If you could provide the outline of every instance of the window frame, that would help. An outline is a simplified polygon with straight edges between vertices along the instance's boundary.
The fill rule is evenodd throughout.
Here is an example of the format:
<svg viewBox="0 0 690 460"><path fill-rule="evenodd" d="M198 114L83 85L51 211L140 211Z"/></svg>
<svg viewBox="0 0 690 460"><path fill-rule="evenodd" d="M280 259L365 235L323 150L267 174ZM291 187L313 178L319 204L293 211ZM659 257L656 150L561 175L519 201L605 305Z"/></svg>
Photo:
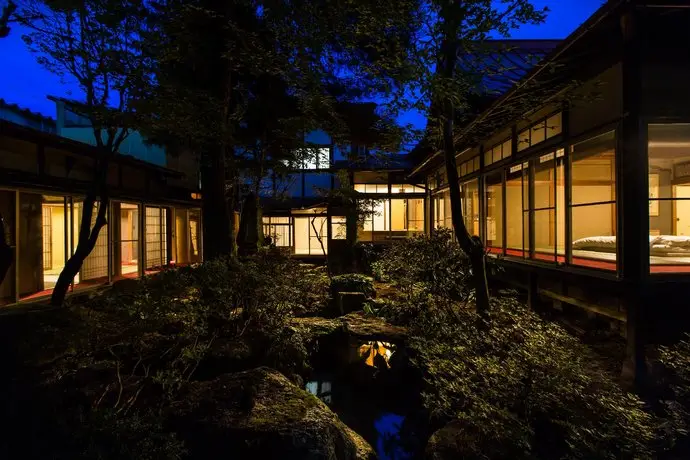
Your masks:
<svg viewBox="0 0 690 460"><path fill-rule="evenodd" d="M518 153L540 145L546 142L563 135L564 130L563 125L564 116L563 115L563 110L557 110L543 117L541 117L527 126L517 131L517 143L516 148ZM548 121L559 115L560 113L560 131L554 133L550 135ZM532 140L535 129L540 124L544 125L537 130L543 130L543 139L536 142ZM527 132L527 141L521 141L521 137Z"/></svg>

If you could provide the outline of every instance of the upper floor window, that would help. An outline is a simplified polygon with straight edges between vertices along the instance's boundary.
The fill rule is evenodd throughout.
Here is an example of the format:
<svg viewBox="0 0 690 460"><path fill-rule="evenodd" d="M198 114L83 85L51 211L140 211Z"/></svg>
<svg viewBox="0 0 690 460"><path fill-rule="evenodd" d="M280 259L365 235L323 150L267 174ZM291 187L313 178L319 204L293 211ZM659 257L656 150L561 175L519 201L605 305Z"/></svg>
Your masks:
<svg viewBox="0 0 690 460"><path fill-rule="evenodd" d="M301 160L301 169L307 170L324 169L328 168L330 163L330 151L329 147L312 147L310 148L302 149L299 153Z"/></svg>
<svg viewBox="0 0 690 460"><path fill-rule="evenodd" d="M475 157L462 163L458 167L458 172L459 178L477 171L479 171L480 167L479 156Z"/></svg>
<svg viewBox="0 0 690 460"><path fill-rule="evenodd" d="M499 161L506 158L510 157L512 154L512 139L510 138L506 140L485 151L484 156L484 160L485 166Z"/></svg>
<svg viewBox="0 0 690 460"><path fill-rule="evenodd" d="M562 133L562 113L559 112L550 116L540 120L518 134L518 139L517 150L521 151L538 144Z"/></svg>
<svg viewBox="0 0 690 460"><path fill-rule="evenodd" d="M410 184L393 184L391 187L391 193L424 193L425 191L424 187Z"/></svg>
<svg viewBox="0 0 690 460"><path fill-rule="evenodd" d="M354 188L357 192L364 193L371 193L388 194L388 184L355 184Z"/></svg>

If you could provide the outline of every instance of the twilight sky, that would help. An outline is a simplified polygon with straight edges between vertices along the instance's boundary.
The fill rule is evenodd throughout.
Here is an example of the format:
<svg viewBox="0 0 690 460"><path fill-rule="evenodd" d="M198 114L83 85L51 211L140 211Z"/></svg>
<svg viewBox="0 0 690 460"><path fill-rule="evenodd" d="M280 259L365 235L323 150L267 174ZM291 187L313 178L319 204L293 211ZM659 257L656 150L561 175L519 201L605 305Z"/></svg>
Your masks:
<svg viewBox="0 0 690 460"><path fill-rule="evenodd" d="M0 72L0 97L8 102L18 104L22 107L51 117L55 116L55 104L46 99L47 95L81 98L78 87L70 82L61 82L59 77L52 74L36 63L35 56L28 51L21 37L25 30L15 24L9 36L0 40L0 58L6 71ZM521 39L536 38L545 39L563 39L592 14L606 0L533 0L537 7L548 6L551 11L545 23L538 26L526 26L514 32L511 37ZM424 117L415 113L408 113L399 118L400 123L411 123L420 128L425 125ZM5 0L0 0L0 6L5 5Z"/></svg>

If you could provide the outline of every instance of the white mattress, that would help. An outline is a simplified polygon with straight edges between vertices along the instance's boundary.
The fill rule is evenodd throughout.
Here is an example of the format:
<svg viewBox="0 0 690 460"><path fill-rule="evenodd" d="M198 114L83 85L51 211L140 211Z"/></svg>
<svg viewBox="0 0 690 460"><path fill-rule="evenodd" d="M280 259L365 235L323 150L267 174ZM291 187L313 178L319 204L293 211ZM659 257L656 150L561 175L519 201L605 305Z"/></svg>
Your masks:
<svg viewBox="0 0 690 460"><path fill-rule="evenodd" d="M681 257L690 256L690 237L686 236L665 235L655 236L649 236L650 251L651 255L664 258L669 257ZM601 254L606 253L614 254L616 251L616 236L594 236L579 239L573 242L573 252L578 251Z"/></svg>
<svg viewBox="0 0 690 460"><path fill-rule="evenodd" d="M579 257L579 258L594 259L615 262L617 254L613 253L595 251L581 250L573 250L572 255L574 258ZM650 255L650 264L690 264L690 254L687 256L660 256Z"/></svg>

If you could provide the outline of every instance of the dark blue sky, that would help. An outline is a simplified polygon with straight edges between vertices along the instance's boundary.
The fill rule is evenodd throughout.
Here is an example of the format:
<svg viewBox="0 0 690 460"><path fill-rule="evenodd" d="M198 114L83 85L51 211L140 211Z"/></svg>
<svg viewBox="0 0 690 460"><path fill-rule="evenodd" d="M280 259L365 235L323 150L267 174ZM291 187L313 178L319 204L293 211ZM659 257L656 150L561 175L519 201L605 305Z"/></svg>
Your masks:
<svg viewBox="0 0 690 460"><path fill-rule="evenodd" d="M34 56L27 49L20 36L26 31L15 25L9 36L0 40L0 59L2 59L4 71L0 73L0 97L11 103L16 103L25 108L53 117L55 116L55 104L45 98L48 95L82 98L78 88L72 81L61 82L60 78L50 73L37 64ZM526 26L514 32L511 37L520 39L535 38L547 39L552 38L564 38L593 13L606 0L533 0L536 6L548 6L551 11L545 24L537 26ZM426 124L421 114L409 113L399 118L400 123L411 123L420 128ZM5 5L5 0L0 0L0 6Z"/></svg>

